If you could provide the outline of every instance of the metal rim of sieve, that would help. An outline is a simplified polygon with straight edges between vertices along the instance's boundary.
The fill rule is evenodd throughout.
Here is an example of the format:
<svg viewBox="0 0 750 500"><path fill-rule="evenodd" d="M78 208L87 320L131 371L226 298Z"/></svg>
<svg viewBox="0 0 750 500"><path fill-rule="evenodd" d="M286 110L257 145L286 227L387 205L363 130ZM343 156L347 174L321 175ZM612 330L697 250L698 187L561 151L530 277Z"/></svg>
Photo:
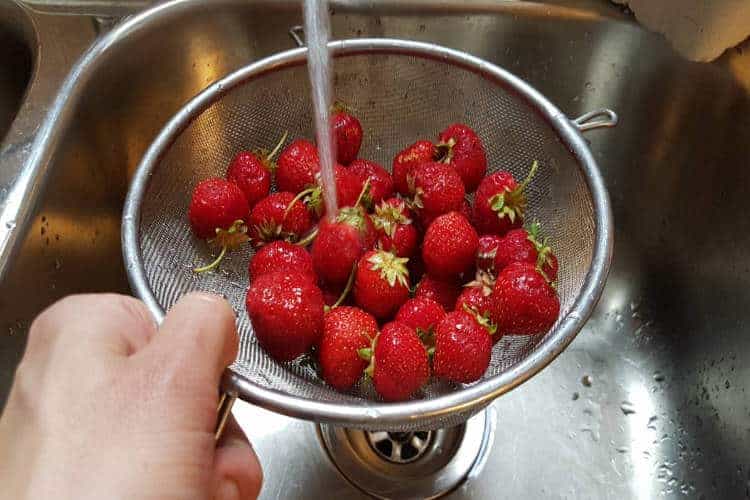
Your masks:
<svg viewBox="0 0 750 500"><path fill-rule="evenodd" d="M544 119L575 158L591 195L595 222L595 237L591 263L580 290L569 311L523 360L499 374L475 384L435 398L394 403L371 401L356 403L337 403L307 399L266 388L228 369L222 379L222 389L228 394L279 413L298 418L370 428L384 428L451 416L460 413L468 416L484 407L496 398L528 380L558 356L575 337L592 312L603 290L611 262L613 243L613 223L608 194L598 167L581 132L591 128L614 125L618 118L609 110L595 111L571 120L529 84L504 69L467 53L429 43L383 38L331 41L328 45L333 57L367 54L388 54L428 58L451 64L495 82L522 99ZM140 207L152 173L169 147L194 118L235 87L279 69L306 63L307 48L302 47L278 53L237 70L206 88L179 110L165 126L147 150L137 168L126 198L122 220L122 245L127 274L132 290L147 306L159 322L164 318L164 311L156 299L148 283L139 243ZM592 123L589 119L605 115L605 120Z"/></svg>

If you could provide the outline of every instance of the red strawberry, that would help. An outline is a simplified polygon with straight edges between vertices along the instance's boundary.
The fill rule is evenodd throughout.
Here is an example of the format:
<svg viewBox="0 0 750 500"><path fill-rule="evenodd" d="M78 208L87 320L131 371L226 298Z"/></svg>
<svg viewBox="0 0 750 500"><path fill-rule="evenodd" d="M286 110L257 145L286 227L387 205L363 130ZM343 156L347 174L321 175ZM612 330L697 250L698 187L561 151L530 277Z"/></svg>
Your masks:
<svg viewBox="0 0 750 500"><path fill-rule="evenodd" d="M312 221L309 213L302 201L295 201L295 194L288 192L278 192L270 195L258 202L251 211L249 225L253 242L257 247L269 241L280 239L296 241L312 227Z"/></svg>
<svg viewBox="0 0 750 500"><path fill-rule="evenodd" d="M538 268L549 281L555 281L557 276L557 260L550 248L540 236L540 227L538 223L533 223L528 232L523 228L510 230L500 241L494 259L494 268L498 272L513 262L524 262L536 264Z"/></svg>
<svg viewBox="0 0 750 500"><path fill-rule="evenodd" d="M522 226L527 203L525 189L535 173L538 166L538 162L534 162L527 177L522 183L518 184L510 173L506 171L498 171L484 178L481 182L475 195L473 211L473 220L477 230L481 234L492 234L503 235L511 229Z"/></svg>
<svg viewBox="0 0 750 500"><path fill-rule="evenodd" d="M439 304L433 300L425 297L417 297L407 301L401 306L396 315L395 320L415 329L420 338L425 342L431 342L429 338L433 334L436 326L446 314L444 308Z"/></svg>
<svg viewBox="0 0 750 500"><path fill-rule="evenodd" d="M491 298L492 316L502 334L521 335L532 335L546 332L556 321L559 313L560 305L559 300L555 291L542 274L537 271L534 264L518 262L514 262L505 267L498 275Z"/></svg>
<svg viewBox="0 0 750 500"><path fill-rule="evenodd" d="M339 215L332 221L325 219L319 224L319 230L312 247L312 256L314 269L322 281L330 285L341 285L347 282L357 261L364 252L374 244L374 231L371 221L360 207L347 207L340 210Z"/></svg>
<svg viewBox="0 0 750 500"><path fill-rule="evenodd" d="M317 278L313 270L312 262L312 258L308 252L301 246L284 241L274 241L264 246L255 253L249 264L249 276L251 282L256 280L263 274L270 272L278 271L297 272L309 277L313 283L317 283Z"/></svg>
<svg viewBox="0 0 750 500"><path fill-rule="evenodd" d="M462 291L456 301L454 309L458 311L468 308L482 316L489 316L491 307L491 296L495 282L493 276L482 271L478 271L475 279L464 286Z"/></svg>
<svg viewBox="0 0 750 500"><path fill-rule="evenodd" d="M359 350L369 348L378 332L378 326L376 320L369 314L355 307L340 306L333 309L325 315L324 326L319 348L319 358L322 378L330 385L339 391L347 391L358 381L367 366L367 362L358 355Z"/></svg>
<svg viewBox="0 0 750 500"><path fill-rule="evenodd" d="M276 166L272 159L281 147L286 138L286 132L272 152L261 150L239 152L230 164L227 173L227 179L237 184L246 196L250 209L260 200L269 194L271 185L271 175Z"/></svg>
<svg viewBox="0 0 750 500"><path fill-rule="evenodd" d="M300 273L291 273L279 271L264 274L250 284L246 298L246 307L253 326L254 333L260 345L277 361L291 361L307 351L313 346L317 344L323 330L324 308L322 293L318 287L311 283L308 277Z"/></svg>
<svg viewBox="0 0 750 500"><path fill-rule="evenodd" d="M243 221L247 219L249 210L245 196L237 185L224 179L212 178L199 182L194 189L188 215L192 230L197 237L203 239L215 238L218 230L229 230L237 220Z"/></svg>
<svg viewBox="0 0 750 500"><path fill-rule="evenodd" d="M454 279L464 273L470 272L473 268L478 246L478 235L467 219L458 212L450 212L436 218L428 228L425 234L422 249L422 256L427 272L434 277L445 279Z"/></svg>
<svg viewBox="0 0 750 500"><path fill-rule="evenodd" d="M491 335L494 331L489 324L482 324L472 315L461 309L447 314L437 326L435 336L435 344L433 360L434 374L438 377L457 383L470 383L479 380L485 372L491 359L492 341Z"/></svg>
<svg viewBox="0 0 750 500"><path fill-rule="evenodd" d="M336 194L338 207L356 206L363 188L363 186L358 176L345 167L338 164L334 165L334 174L336 182ZM316 184L304 190L297 194L297 198L303 200L311 212L317 217L323 217L326 212L325 201L323 195L323 191L320 182L320 173L315 176Z"/></svg>
<svg viewBox="0 0 750 500"><path fill-rule="evenodd" d="M334 112L331 118L334 137L336 145L336 160L342 164L347 165L355 159L359 151L361 145L363 134L362 126L357 118L353 116L349 110L341 103L334 104Z"/></svg>
<svg viewBox="0 0 750 500"><path fill-rule="evenodd" d="M418 216L423 227L427 227L434 218L445 213L453 211L460 211L464 200L465 192L462 180L453 168L445 164L434 162L427 162L414 167L411 174L408 178L410 191L413 196L413 203Z"/></svg>
<svg viewBox="0 0 750 500"><path fill-rule="evenodd" d="M410 196L409 188L407 179L410 175L413 167L422 163L432 161L436 153L435 145L430 141L424 140L420 140L401 151L395 156L392 166L392 173L395 190L403 196Z"/></svg>
<svg viewBox="0 0 750 500"><path fill-rule="evenodd" d="M375 162L362 159L357 159L352 161L348 168L350 172L354 173L359 178L360 191L366 181L369 179L369 188L365 198L366 205L370 207L393 195L393 180L387 170Z"/></svg>
<svg viewBox="0 0 750 500"><path fill-rule="evenodd" d="M276 176L276 183L279 191L285 191L296 193L316 184L315 176L320 170L320 163L317 149L313 143L304 139L297 139L284 149L280 155L277 163Z"/></svg>
<svg viewBox="0 0 750 500"><path fill-rule="evenodd" d="M433 300L438 303L446 310L452 310L457 298L461 291L459 285L452 281L442 281L434 278L429 275L425 274L417 285L415 293L415 297L425 297Z"/></svg>
<svg viewBox="0 0 750 500"><path fill-rule="evenodd" d="M465 124L453 124L440 133L437 147L439 160L449 164L459 173L467 192L475 191L486 172L487 164L485 152L481 141L475 132Z"/></svg>
<svg viewBox="0 0 750 500"><path fill-rule="evenodd" d="M385 401L400 401L408 399L427 382L429 375L429 364L427 352L416 334L415 330L399 322L391 322L383 326L380 333L376 338L373 349L360 351L361 357L373 359L366 371L372 378L375 389Z"/></svg>
<svg viewBox="0 0 750 500"><path fill-rule="evenodd" d="M391 251L400 257L410 258L416 253L418 242L418 233L409 217L410 211L402 199L390 198L375 207L375 212L371 217L377 236L377 245L380 249Z"/></svg>
<svg viewBox="0 0 750 500"><path fill-rule="evenodd" d="M495 235L484 235L479 238L476 263L477 269L487 273L494 272L495 267L494 260L497 253L497 249L502 237Z"/></svg>
<svg viewBox="0 0 750 500"><path fill-rule="evenodd" d="M406 266L408 258L399 258L393 253L382 250L371 250L364 254L358 262L354 284L354 299L356 304L380 319L390 318L409 297L409 275Z"/></svg>

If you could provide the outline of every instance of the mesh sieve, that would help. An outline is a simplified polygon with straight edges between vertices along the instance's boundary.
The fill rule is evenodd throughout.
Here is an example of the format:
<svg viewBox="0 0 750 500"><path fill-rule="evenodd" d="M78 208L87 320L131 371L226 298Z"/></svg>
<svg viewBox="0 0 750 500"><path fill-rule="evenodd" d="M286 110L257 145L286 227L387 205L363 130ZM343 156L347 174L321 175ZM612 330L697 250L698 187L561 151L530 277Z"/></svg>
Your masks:
<svg viewBox="0 0 750 500"><path fill-rule="evenodd" d="M304 358L291 363L276 363L258 344L243 305L248 281L247 264L253 253L249 246L228 255L218 271L196 274L193 268L212 259L208 245L192 236L186 215L194 184L210 176L222 176L236 151L272 146L284 130L292 137L315 137L304 48L287 51L245 67L214 84L188 103L165 127L142 159L129 191L123 217L123 245L127 271L133 288L159 319L185 292L201 290L224 294L236 310L241 341L239 356L225 376L224 390L241 398L292 416L372 429L395 430L444 427L460 423L497 397L532 376L560 353L582 327L601 293L609 266L612 242L611 216L607 194L598 170L579 129L614 125L617 116L605 109L609 121L585 124L570 120L532 88L508 72L473 56L430 44L388 39L358 39L330 43L334 59L334 95L354 108L365 132L360 156L389 166L396 152L419 139L432 138L447 124L464 121L475 129L485 144L490 172L503 168L522 179L535 159L542 166L528 190L527 220L540 220L559 260L558 290L561 302L561 317L548 333L536 336L505 336L494 346L491 364L482 381L466 386L431 381L412 402L380 403L367 379L347 394L328 387L316 373L314 360Z"/></svg>

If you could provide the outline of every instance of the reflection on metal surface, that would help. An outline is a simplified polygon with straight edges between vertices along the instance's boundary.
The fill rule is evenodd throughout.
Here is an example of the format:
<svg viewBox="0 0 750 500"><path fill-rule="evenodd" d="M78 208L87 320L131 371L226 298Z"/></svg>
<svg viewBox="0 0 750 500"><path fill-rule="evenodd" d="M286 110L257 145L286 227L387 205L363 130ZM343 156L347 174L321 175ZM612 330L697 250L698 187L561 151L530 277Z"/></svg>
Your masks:
<svg viewBox="0 0 750 500"><path fill-rule="evenodd" d="M714 65L690 63L676 56L663 40L616 16L569 17L555 7L519 2L475 5L471 0L448 10L444 1L431 8L407 0L370 7L370 2L349 1L332 17L336 37L390 36L430 41L468 51L513 71L537 87L570 116L609 105L621 115L617 131L593 131L587 138L603 172L612 198L616 226L614 263L605 292L592 319L568 349L532 380L489 407L497 413L494 443L477 469L449 498L543 498L742 498L750 478L750 371L746 361L750 355L750 270L746 264L750 238L750 171L746 167L750 130L750 47L731 50ZM66 97L66 123L39 154L47 158L48 180L28 226L20 226L23 245L0 289L0 400L4 396L25 341L26 326L41 309L63 294L86 291L128 291L120 251L119 232L99 229L119 219L129 174L156 133L176 110L203 87L195 65L219 63L228 71L293 45L286 31L302 19L296 2L191 0L168 5L136 34L121 35L106 53L87 63L80 89ZM317 437L315 425L240 404L233 412L251 438L265 470L264 498L362 498L362 492L346 482L328 459ZM0 148L0 177L29 154L28 145L63 77L95 32L89 19L73 16L33 16L41 48L50 64L38 67L12 126ZM193 38L224 48L194 53L191 60L185 49ZM49 246L38 244L44 216L53 235ZM70 214L62 231L56 231L54 213ZM636 412L626 415L620 407L626 400ZM239 27L228 32L227 19ZM583 2L555 0L572 6Z"/></svg>
<svg viewBox="0 0 750 500"><path fill-rule="evenodd" d="M493 445L487 441L492 435L490 418L495 412L482 411L462 424L454 427L429 431L399 432L375 432L324 425L319 426L320 437L332 461L348 481L369 495L379 498L436 498L456 488L483 457L479 454Z"/></svg>

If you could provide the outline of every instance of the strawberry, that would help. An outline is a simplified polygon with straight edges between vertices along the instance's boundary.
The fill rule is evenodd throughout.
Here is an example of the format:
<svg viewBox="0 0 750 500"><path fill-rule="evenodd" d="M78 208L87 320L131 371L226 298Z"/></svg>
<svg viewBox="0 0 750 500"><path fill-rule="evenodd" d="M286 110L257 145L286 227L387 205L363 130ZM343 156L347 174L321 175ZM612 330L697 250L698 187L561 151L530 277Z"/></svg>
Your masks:
<svg viewBox="0 0 750 500"><path fill-rule="evenodd" d="M353 291L356 304L379 319L390 318L409 297L409 275L406 266L408 258L401 258L390 252L382 250L371 250L364 254L357 265Z"/></svg>
<svg viewBox="0 0 750 500"><path fill-rule="evenodd" d="M457 310L446 315L437 326L435 334L435 344L433 360L433 369L436 376L455 383L471 383L480 379L489 365L491 357L493 327L483 319L478 319L467 311Z"/></svg>
<svg viewBox="0 0 750 500"><path fill-rule="evenodd" d="M345 284L353 270L354 266L362 254L374 244L375 236L371 221L360 207L348 207L341 209L337 217L332 221L325 219L321 221L311 252L315 271L322 281L329 285L340 285Z"/></svg>
<svg viewBox="0 0 750 500"><path fill-rule="evenodd" d="M419 282L415 291L415 297L425 297L433 300L438 303L446 310L452 310L457 298L461 291L459 286L454 281L444 281L436 279L426 273Z"/></svg>
<svg viewBox="0 0 750 500"><path fill-rule="evenodd" d="M380 333L375 339L373 348L360 350L360 357L372 361L365 372L372 378L375 389L382 398L387 401L400 401L408 399L427 382L429 375L429 364L427 352L416 334L415 330L399 322L391 322L383 326Z"/></svg>
<svg viewBox="0 0 750 500"><path fill-rule="evenodd" d="M304 274L277 271L264 274L250 284L246 298L246 308L253 326L254 333L260 345L277 361L291 361L306 352L319 341L324 326L324 308L322 292Z"/></svg>
<svg viewBox="0 0 750 500"><path fill-rule="evenodd" d="M470 310L475 312L482 316L489 316L491 307L491 295L494 288L495 280L492 275L480 270L476 274L475 279L463 286L461 293L457 299L453 310Z"/></svg>
<svg viewBox="0 0 750 500"><path fill-rule="evenodd" d="M276 166L272 159L281 147L287 136L286 132L272 152L261 150L239 152L230 164L226 176L228 180L237 184L246 196L250 209L260 200L269 194L271 185L271 175L274 171Z"/></svg>
<svg viewBox="0 0 750 500"><path fill-rule="evenodd" d="M400 257L411 258L416 253L418 242L418 233L409 216L411 212L401 198L391 198L375 206L375 212L371 217L377 236L376 244L380 249L391 251Z"/></svg>
<svg viewBox="0 0 750 500"><path fill-rule="evenodd" d="M356 307L339 306L333 309L325 315L324 326L318 351L322 378L330 385L339 391L347 391L358 381L367 366L367 362L358 355L359 350L369 348L378 332L378 326L376 320L369 314Z"/></svg>
<svg viewBox="0 0 750 500"><path fill-rule="evenodd" d="M280 155L277 163L276 176L276 183L279 191L286 191L294 193L298 193L306 188L316 184L315 176L320 170L320 165L318 153L316 146L312 143L304 139L297 139L287 146Z"/></svg>
<svg viewBox="0 0 750 500"><path fill-rule="evenodd" d="M453 124L440 133L437 148L439 161L449 164L456 170L463 182L467 192L472 192L476 190L486 172L487 164L485 152L481 141L475 132L465 124Z"/></svg>
<svg viewBox="0 0 750 500"><path fill-rule="evenodd" d="M497 253L497 249L502 237L495 235L484 235L479 238L476 263L477 269L487 273L494 272L495 268L494 260Z"/></svg>
<svg viewBox="0 0 750 500"><path fill-rule="evenodd" d="M558 267L557 260L550 248L546 243L546 239L540 238L540 224L535 222L530 227L528 232L523 228L510 230L499 242L494 259L494 268L498 272L513 262L525 262L535 264L545 277L550 281L556 281Z"/></svg>
<svg viewBox="0 0 750 500"><path fill-rule="evenodd" d="M303 247L284 241L274 241L264 246L258 250L250 261L248 270L251 283L259 278L262 274L278 271L297 272L309 277L313 283L317 283L317 278L313 270L312 259L309 253Z"/></svg>
<svg viewBox="0 0 750 500"><path fill-rule="evenodd" d="M501 334L522 335L533 335L545 332L554 324L558 317L560 306L559 300L555 291L542 274L538 272L534 264L522 262L513 262L504 268L498 275L492 295L491 314Z"/></svg>
<svg viewBox="0 0 750 500"><path fill-rule="evenodd" d="M280 239L296 241L312 227L312 221L310 215L304 204L295 200L294 194L289 192L279 192L271 194L257 203L253 208L250 214L249 225L253 242L256 246L260 246L269 241Z"/></svg>
<svg viewBox="0 0 750 500"><path fill-rule="evenodd" d="M360 194L364 189L359 177L347 168L337 164L334 167L334 173L336 184L336 194L338 207L356 206L360 199ZM315 176L316 183L312 186L303 190L297 194L296 198L304 201L309 210L318 218L323 217L326 212L325 202L320 181L320 173Z"/></svg>
<svg viewBox="0 0 750 500"><path fill-rule="evenodd" d="M432 161L436 153L435 145L430 141L424 140L420 140L401 151L395 157L392 164L392 174L395 191L404 196L410 196L407 178L411 175L412 168L422 163Z"/></svg>
<svg viewBox="0 0 750 500"><path fill-rule="evenodd" d="M336 160L342 164L347 165L355 159L359 151L361 145L363 134L362 126L357 118L341 103L334 104L334 112L331 118L333 131L336 147Z"/></svg>
<svg viewBox="0 0 750 500"><path fill-rule="evenodd" d="M228 231L237 220L243 221L247 219L249 210L247 201L241 189L233 183L219 178L212 178L199 182L194 189L188 215L191 227L194 233L198 238L207 239L216 237L218 231Z"/></svg>
<svg viewBox="0 0 750 500"><path fill-rule="evenodd" d="M360 191L369 178L369 189L365 196L364 204L370 207L393 195L393 180L387 170L375 162L362 159L356 159L350 163L348 170L358 177L359 181Z"/></svg>
<svg viewBox="0 0 750 500"><path fill-rule="evenodd" d="M433 162L427 162L418 165L413 168L408 180L410 192L413 196L413 205L423 227L427 227L434 218L448 212L461 210L465 194L464 186L460 177L452 167L441 163Z"/></svg>
<svg viewBox="0 0 750 500"><path fill-rule="evenodd" d="M538 163L534 161L527 177L522 183L518 184L510 173L506 171L498 171L484 178L481 182L475 195L473 210L473 220L477 231L481 234L490 234L503 235L508 231L522 226L527 203L525 189L533 177L538 167Z"/></svg>
<svg viewBox="0 0 750 500"><path fill-rule="evenodd" d="M416 297L405 302L398 311L395 317L395 321L405 324L410 327L414 328L420 338L424 342L431 342L435 327L442 319L446 314L444 308L439 304L433 300L425 297Z"/></svg>
<svg viewBox="0 0 750 500"><path fill-rule="evenodd" d="M478 246L478 235L467 219L458 212L450 212L436 218L429 226L425 234L422 249L422 256L427 272L432 276L446 280L453 279L472 270Z"/></svg>

